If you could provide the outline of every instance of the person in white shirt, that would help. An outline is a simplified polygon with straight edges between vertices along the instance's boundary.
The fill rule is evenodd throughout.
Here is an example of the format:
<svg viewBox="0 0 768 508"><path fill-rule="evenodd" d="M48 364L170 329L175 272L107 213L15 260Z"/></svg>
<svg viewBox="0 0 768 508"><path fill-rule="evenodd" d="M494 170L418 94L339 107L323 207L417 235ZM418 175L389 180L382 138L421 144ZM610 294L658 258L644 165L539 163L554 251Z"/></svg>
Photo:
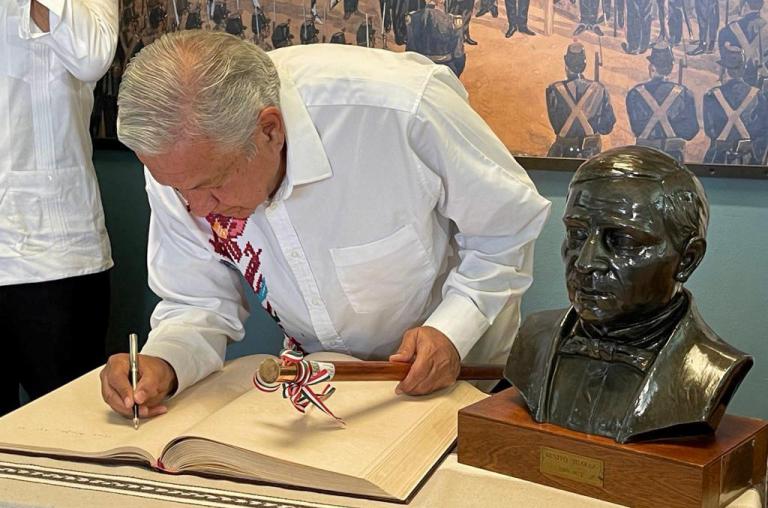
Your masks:
<svg viewBox="0 0 768 508"><path fill-rule="evenodd" d="M0 181L0 307L3 318L2 343L8 360L0 371L0 415L19 406L19 383L33 399L102 364L105 359L105 339L109 310L109 269L113 265L96 176L91 159L92 149L88 131L95 84L112 63L117 41L118 9L115 0L0 0Z"/></svg>
<svg viewBox="0 0 768 508"><path fill-rule="evenodd" d="M127 356L113 355L101 373L103 398L116 411L129 417L135 399L144 418L167 411L164 400L222 367L227 341L243 338L246 313L240 282L241 275L292 342L307 352L332 350L363 358L413 362L398 391L422 395L455 383L461 361L504 363L519 322L519 299L531 283L532 246L548 216L549 205L484 121L468 106L466 92L450 70L419 55L336 45L290 47L266 53L253 45L222 33L181 32L164 36L133 60L124 76L119 96L118 136L145 164L146 187L152 211L148 247L149 286L162 298L151 317L152 330L140 357L141 379L134 395L127 381Z"/></svg>

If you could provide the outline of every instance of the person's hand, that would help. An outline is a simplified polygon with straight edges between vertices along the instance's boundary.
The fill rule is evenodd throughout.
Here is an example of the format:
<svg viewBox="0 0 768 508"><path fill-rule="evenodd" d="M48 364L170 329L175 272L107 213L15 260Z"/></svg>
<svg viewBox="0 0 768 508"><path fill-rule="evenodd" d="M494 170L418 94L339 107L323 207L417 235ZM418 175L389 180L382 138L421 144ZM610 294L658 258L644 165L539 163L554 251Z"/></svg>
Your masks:
<svg viewBox="0 0 768 508"><path fill-rule="evenodd" d="M460 370L460 356L452 342L440 331L431 327L424 326L408 330L403 336L403 340L397 352L389 357L390 362L412 362L408 375L396 386L396 392L414 395L424 395L451 385L456 381Z"/></svg>
<svg viewBox="0 0 768 508"><path fill-rule="evenodd" d="M102 395L103 399L115 412L132 419L134 400L139 406L139 416L144 418L155 416L166 413L167 407L162 403L168 395L174 392L177 385L176 373L169 363L157 357L140 355L138 363L139 368L137 386L135 393L133 392L129 375L129 356L125 353L111 355L100 374Z"/></svg>

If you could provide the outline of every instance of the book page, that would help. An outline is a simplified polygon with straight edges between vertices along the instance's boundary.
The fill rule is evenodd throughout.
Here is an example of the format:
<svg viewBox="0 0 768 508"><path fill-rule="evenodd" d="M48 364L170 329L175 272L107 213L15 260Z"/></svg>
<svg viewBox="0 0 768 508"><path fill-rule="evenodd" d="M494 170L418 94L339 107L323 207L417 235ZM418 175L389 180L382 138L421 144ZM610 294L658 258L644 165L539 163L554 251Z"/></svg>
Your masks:
<svg viewBox="0 0 768 508"><path fill-rule="evenodd" d="M99 368L1 418L0 423L0 449L15 451L29 451L51 456L57 455L145 460L153 464L167 443L244 393L253 390L252 376L257 366L268 355L255 355L230 361L223 370L215 373L168 401L168 413L149 419L142 419L138 430L133 429L132 421L115 413L102 399Z"/></svg>
<svg viewBox="0 0 768 508"><path fill-rule="evenodd" d="M210 459L211 447L185 446L184 438L166 453L171 467L177 459L192 471L207 460L213 460L221 468L228 463L232 469L244 471L268 481L300 485L311 485L309 468L341 477L364 479L378 477L382 462L407 462L409 452L421 456L412 458L415 464L425 461L406 473L403 482L413 484L426 473L456 437L456 413L461 406L483 399L486 395L464 381L428 396L414 397L394 394L396 381L341 382L330 381L337 389L326 405L345 422L344 427L315 407L301 414L279 392L267 393L251 390L189 430L183 437L215 442L268 457L268 462L254 456L242 462L242 454L220 449L215 453L216 459ZM418 443L426 444L418 449L410 449ZM324 388L324 383L317 386L316 393ZM291 463L299 467L293 468L283 466ZM308 475L305 482L301 475Z"/></svg>

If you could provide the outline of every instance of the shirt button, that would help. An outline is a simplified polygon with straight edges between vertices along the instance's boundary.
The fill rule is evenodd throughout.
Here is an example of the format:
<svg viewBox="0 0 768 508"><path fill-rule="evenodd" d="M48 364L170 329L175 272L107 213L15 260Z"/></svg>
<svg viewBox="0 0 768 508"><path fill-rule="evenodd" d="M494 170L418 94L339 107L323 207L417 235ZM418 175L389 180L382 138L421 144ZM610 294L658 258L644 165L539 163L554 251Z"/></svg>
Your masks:
<svg viewBox="0 0 768 508"><path fill-rule="evenodd" d="M291 256L294 258L299 258L300 256L300 255L299 251L295 250L291 252Z"/></svg>
<svg viewBox="0 0 768 508"><path fill-rule="evenodd" d="M313 298L311 302L313 306L320 306L321 304L321 303L320 299L316 298Z"/></svg>

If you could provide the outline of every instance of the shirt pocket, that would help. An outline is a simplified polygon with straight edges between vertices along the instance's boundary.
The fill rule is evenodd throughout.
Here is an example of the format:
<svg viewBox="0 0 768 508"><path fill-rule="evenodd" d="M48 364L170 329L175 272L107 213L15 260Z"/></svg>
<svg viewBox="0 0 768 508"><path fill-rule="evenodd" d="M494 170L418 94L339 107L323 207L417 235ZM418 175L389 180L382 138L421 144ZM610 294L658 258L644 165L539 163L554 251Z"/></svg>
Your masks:
<svg viewBox="0 0 768 508"><path fill-rule="evenodd" d="M19 16L6 12L4 17L0 11L0 37L5 39L5 43L0 45L0 74L14 79L31 81L32 77L32 54L29 49L30 45L30 41L23 41L19 36Z"/></svg>
<svg viewBox="0 0 768 508"><path fill-rule="evenodd" d="M401 305L414 299L427 297L430 293L436 270L413 225L408 224L387 237L369 243L348 247L331 249L330 252L341 287L355 312L360 313L373 313L397 305Z"/></svg>

